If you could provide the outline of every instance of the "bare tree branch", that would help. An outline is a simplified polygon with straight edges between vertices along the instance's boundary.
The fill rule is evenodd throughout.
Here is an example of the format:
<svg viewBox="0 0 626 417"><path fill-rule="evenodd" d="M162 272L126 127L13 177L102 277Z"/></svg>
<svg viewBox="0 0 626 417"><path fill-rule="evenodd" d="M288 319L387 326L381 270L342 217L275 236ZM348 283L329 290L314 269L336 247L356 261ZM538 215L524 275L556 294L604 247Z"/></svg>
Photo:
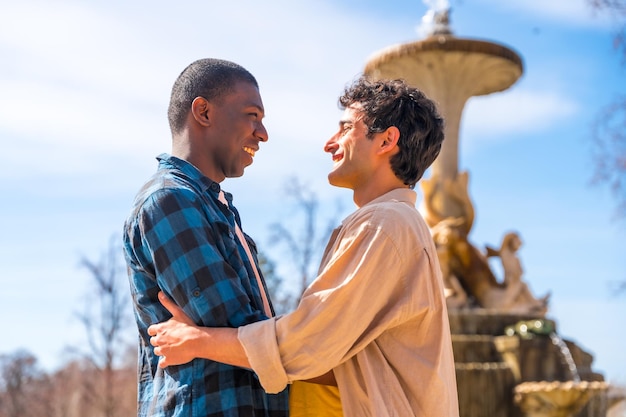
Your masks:
<svg viewBox="0 0 626 417"><path fill-rule="evenodd" d="M327 241L333 229L337 224L336 216L328 221L326 227L319 227L319 201L316 195L305 185L300 182L297 178L293 177L286 182L285 193L288 199L295 203L293 209L300 220L290 221L291 219L285 218L280 222L276 222L270 225L270 232L269 243L275 245L281 244L286 248L288 255L287 262L294 266L298 275L296 293L293 298L292 307L294 307L301 295L316 275L320 257ZM338 213L340 207L336 207Z"/></svg>
<svg viewBox="0 0 626 417"><path fill-rule="evenodd" d="M125 287L122 286L124 271L122 267L120 246L116 243L118 239L112 238L108 249L97 263L84 257L79 264L90 273L94 284L93 291L87 294L84 311L75 314L84 325L90 350L82 352L83 358L88 361L101 376L99 381L86 380L87 391L106 417L114 417L117 409L114 392L115 368L124 357L126 345L123 338L125 328L124 324L129 322L130 304Z"/></svg>
<svg viewBox="0 0 626 417"><path fill-rule="evenodd" d="M607 184L611 190L616 200L616 218L626 218L626 96L617 96L612 103L601 110L592 126L592 156L596 167L591 181L596 184ZM622 57L622 63L626 65L626 0L586 0L596 13L608 13L616 23L616 32L613 39L614 47ZM626 294L626 278L614 285L614 294Z"/></svg>
<svg viewBox="0 0 626 417"><path fill-rule="evenodd" d="M626 65L626 0L586 0L594 13L599 14L606 14L613 19L615 26L615 32L613 38L613 45L614 47L622 57L622 63Z"/></svg>
<svg viewBox="0 0 626 417"><path fill-rule="evenodd" d="M595 167L595 171L592 180L593 184L608 184L617 202L617 217L626 217L626 95L615 99L613 103L601 110L592 127L592 155Z"/></svg>

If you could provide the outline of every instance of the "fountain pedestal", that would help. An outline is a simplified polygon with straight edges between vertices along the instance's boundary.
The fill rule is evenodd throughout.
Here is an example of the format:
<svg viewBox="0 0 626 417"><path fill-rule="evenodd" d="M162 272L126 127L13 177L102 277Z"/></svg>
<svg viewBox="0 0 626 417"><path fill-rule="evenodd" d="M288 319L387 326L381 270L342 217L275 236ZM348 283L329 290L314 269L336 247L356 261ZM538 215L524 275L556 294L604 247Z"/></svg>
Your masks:
<svg viewBox="0 0 626 417"><path fill-rule="evenodd" d="M549 334L535 333L506 332L512 328L524 328L520 323L528 323L540 320L544 321L543 329L549 329L550 333L556 332L557 326L555 321L527 314L513 314L477 308L457 310L449 310L461 417L546 417L551 416L606 417L609 406L607 385L600 374L593 372L591 365L593 357L571 341L565 341L571 352L571 358L575 362L581 382L568 381L572 375L559 347L552 342ZM557 414L566 412L571 414Z"/></svg>

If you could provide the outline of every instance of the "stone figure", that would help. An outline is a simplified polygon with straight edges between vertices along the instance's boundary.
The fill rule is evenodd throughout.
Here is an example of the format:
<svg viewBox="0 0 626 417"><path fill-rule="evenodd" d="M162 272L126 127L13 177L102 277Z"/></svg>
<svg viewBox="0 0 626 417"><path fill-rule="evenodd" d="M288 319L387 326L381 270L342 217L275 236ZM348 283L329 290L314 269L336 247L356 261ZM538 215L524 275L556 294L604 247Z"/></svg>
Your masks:
<svg viewBox="0 0 626 417"><path fill-rule="evenodd" d="M450 267L453 257L453 241L457 238L453 235L454 230L451 226L460 225L463 221L451 221L447 222L442 222L436 227L431 230L433 238L437 248L437 252L441 267L447 306L450 308L457 309L468 305L468 296L459 279L452 271Z"/></svg>
<svg viewBox="0 0 626 417"><path fill-rule="evenodd" d="M465 222L463 218L449 218L441 221L431 229L434 240L437 246L443 273L446 274L444 278L452 291L456 280L469 297L464 305L469 305L473 301L481 307L488 308L490 295L496 289L504 288L502 284L498 282L491 270L485 255L468 241ZM455 301L450 304L460 304Z"/></svg>
<svg viewBox="0 0 626 417"><path fill-rule="evenodd" d="M522 244L521 239L517 233L513 232L510 232L504 235L499 251L486 245L486 252L487 256L496 256L500 257L504 273L504 284L507 285L514 283L520 282L523 273L523 269L517 253Z"/></svg>
<svg viewBox="0 0 626 417"><path fill-rule="evenodd" d="M458 226L464 228L463 233L468 234L472 227L475 215L473 205L469 196L468 188L469 182L469 173L467 171L459 173L454 179L448 179L440 180L436 174L427 179L422 179L420 183L424 196L424 200L420 209L424 218L428 225L432 228L444 220L451 217L443 214L444 210L440 207L442 199L447 199L454 207L456 213L454 222L463 221Z"/></svg>
<svg viewBox="0 0 626 417"><path fill-rule="evenodd" d="M431 229L431 233L436 244L446 289L448 308L458 308L475 306L512 312L546 314L548 295L539 300L535 298L522 278L524 272L517 253L522 243L518 234L513 232L505 234L499 249L488 247L484 252L475 247L468 239L474 220L475 213L468 191L469 175L467 171L458 173L455 177L443 179L434 173L429 179L422 179L421 186L424 197L420 209L425 220ZM492 256L499 256L504 273L502 280L498 280L491 269L488 258Z"/></svg>
<svg viewBox="0 0 626 417"><path fill-rule="evenodd" d="M539 300L533 296L527 285L522 279L523 271L517 252L521 245L521 240L516 233L510 233L505 236L500 249L489 248L485 254L469 242L463 218L449 218L441 221L431 229L432 235L438 249L438 253L447 293L449 308L457 308L474 306L508 312L546 314L548 295ZM504 278L499 282L490 267L487 256L499 256L503 264Z"/></svg>
<svg viewBox="0 0 626 417"><path fill-rule="evenodd" d="M547 304L549 297L549 293L540 299L535 298L526 284L522 279L523 271L520 260L517 253L522 244L520 236L515 232L509 232L504 235L499 251L487 246L486 251L487 256L497 256L500 258L504 274L503 282L508 291L507 294L510 298L507 303L510 308L526 310L545 313L547 309Z"/></svg>

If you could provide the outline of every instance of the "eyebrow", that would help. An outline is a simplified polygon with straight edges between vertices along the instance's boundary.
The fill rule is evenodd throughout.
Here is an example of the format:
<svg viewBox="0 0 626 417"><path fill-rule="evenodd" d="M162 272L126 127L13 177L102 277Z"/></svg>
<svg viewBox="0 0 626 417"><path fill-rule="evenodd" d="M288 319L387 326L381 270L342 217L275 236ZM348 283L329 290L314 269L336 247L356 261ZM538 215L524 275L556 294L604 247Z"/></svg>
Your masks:
<svg viewBox="0 0 626 417"><path fill-rule="evenodd" d="M347 124L356 125L358 122L363 120L364 118L364 116L362 115L358 115L358 116L352 119L340 119L339 123L339 127L343 127Z"/></svg>
<svg viewBox="0 0 626 417"><path fill-rule="evenodd" d="M251 102L251 103L246 106L247 109L252 108L254 108L258 110L265 116L265 112L264 108L260 105L256 103Z"/></svg>
<svg viewBox="0 0 626 417"><path fill-rule="evenodd" d="M349 120L340 120L339 123L338 122L340 128L343 128L346 124L350 124L353 122Z"/></svg>

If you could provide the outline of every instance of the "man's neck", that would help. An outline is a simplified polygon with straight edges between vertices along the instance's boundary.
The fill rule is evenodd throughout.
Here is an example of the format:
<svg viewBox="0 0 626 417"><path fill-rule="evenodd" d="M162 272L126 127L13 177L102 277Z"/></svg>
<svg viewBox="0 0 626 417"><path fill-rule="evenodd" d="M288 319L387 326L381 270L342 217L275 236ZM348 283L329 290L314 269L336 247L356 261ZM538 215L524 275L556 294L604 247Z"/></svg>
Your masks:
<svg viewBox="0 0 626 417"><path fill-rule="evenodd" d="M399 181L395 181L384 184L373 185L368 187L362 187L358 189L353 190L353 200L358 208L363 206L381 196L395 189L403 188L408 189L408 186Z"/></svg>
<svg viewBox="0 0 626 417"><path fill-rule="evenodd" d="M204 175L215 182L220 183L226 178L216 174L209 163L210 162L206 159L196 157L203 154L197 149L195 153L190 145L180 141L178 145L173 145L172 148L171 155L188 162L196 167Z"/></svg>

